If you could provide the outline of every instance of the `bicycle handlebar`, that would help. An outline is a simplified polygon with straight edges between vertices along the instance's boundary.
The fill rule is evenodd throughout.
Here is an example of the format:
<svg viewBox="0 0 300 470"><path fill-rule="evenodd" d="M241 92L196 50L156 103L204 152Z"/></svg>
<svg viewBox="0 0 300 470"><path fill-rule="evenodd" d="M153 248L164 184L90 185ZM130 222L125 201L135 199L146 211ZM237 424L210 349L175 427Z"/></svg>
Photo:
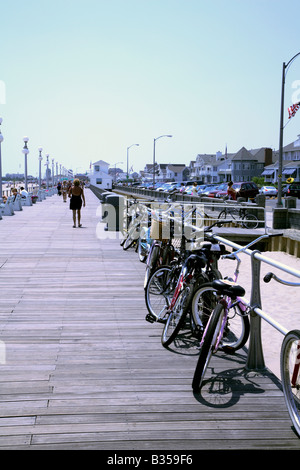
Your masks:
<svg viewBox="0 0 300 470"><path fill-rule="evenodd" d="M264 277L263 279L265 283L269 283L270 282L272 278L278 282L284 285L293 286L300 286L300 283L295 283L290 281L286 281L278 277L273 273L272 272L268 272Z"/></svg>

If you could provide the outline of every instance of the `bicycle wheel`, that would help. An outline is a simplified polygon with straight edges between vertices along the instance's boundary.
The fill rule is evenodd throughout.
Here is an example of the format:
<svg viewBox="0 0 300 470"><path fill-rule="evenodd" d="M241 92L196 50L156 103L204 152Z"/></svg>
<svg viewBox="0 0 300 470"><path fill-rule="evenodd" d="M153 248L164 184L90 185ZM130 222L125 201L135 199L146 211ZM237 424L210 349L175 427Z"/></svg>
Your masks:
<svg viewBox="0 0 300 470"><path fill-rule="evenodd" d="M145 291L145 298L146 306L150 314L154 316L154 322L158 318L163 318L170 304L170 300L173 296L171 278L172 269L168 266L162 266L155 271L149 279Z"/></svg>
<svg viewBox="0 0 300 470"><path fill-rule="evenodd" d="M203 340L197 364L196 366L192 383L193 392L198 393L200 389L208 366L213 353L215 352L215 346L222 324L223 318L225 314L224 308L222 304L217 304L214 310L209 319Z"/></svg>
<svg viewBox="0 0 300 470"><path fill-rule="evenodd" d="M150 252L148 256L146 268L145 273L144 286L146 289L146 286L150 277L154 271L158 266L160 248L157 244L150 249Z"/></svg>
<svg viewBox="0 0 300 470"><path fill-rule="evenodd" d="M295 429L300 437L300 358L300 330L292 330L286 334L282 344L280 358L280 363L282 383L284 395L288 410Z"/></svg>
<svg viewBox="0 0 300 470"><path fill-rule="evenodd" d="M129 233L123 244L123 248L125 251L129 249L131 247L132 247L135 241L135 239L131 237L131 234Z"/></svg>
<svg viewBox="0 0 300 470"><path fill-rule="evenodd" d="M148 252L147 250L148 246L146 239L140 237L138 241L138 253L139 259L141 262L145 262L147 258Z"/></svg>
<svg viewBox="0 0 300 470"><path fill-rule="evenodd" d="M170 312L163 330L161 340L163 346L166 347L170 345L173 342L183 325L188 311L189 303L191 289L188 285L179 295L175 305L171 312Z"/></svg>
<svg viewBox="0 0 300 470"><path fill-rule="evenodd" d="M242 348L246 343L249 337L250 331L250 324L248 316L243 309L243 304L240 302L235 304L229 308L228 318L223 337L222 346L223 351L227 353L233 353L237 350Z"/></svg>
<svg viewBox="0 0 300 470"><path fill-rule="evenodd" d="M242 219L242 226L245 228L250 229L254 229L258 227L258 220L256 216L255 215L246 213L244 217Z"/></svg>
<svg viewBox="0 0 300 470"><path fill-rule="evenodd" d="M218 298L216 290L212 287L211 283L206 283L201 286L195 293L192 300L192 314L194 323L196 328L201 336L204 330L208 320L212 312L216 306L218 302Z"/></svg>
<svg viewBox="0 0 300 470"><path fill-rule="evenodd" d="M224 222L224 221L227 217L227 212L225 209L221 211L218 216L218 220L222 221L223 224Z"/></svg>
<svg viewBox="0 0 300 470"><path fill-rule="evenodd" d="M222 349L228 353L233 353L237 350L242 348L246 343L249 337L250 331L250 324L248 316L243 310L243 306L239 303L235 303L229 310L227 323L224 332L222 344ZM192 314L200 339L209 318L211 314L218 302L218 294L209 282L200 287L194 294L192 302Z"/></svg>

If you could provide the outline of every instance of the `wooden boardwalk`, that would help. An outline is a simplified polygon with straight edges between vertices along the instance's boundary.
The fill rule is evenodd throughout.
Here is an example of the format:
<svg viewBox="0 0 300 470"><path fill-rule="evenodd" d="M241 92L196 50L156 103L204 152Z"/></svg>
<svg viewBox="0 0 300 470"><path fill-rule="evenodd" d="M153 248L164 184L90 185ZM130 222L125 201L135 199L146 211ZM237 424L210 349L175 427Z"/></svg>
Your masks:
<svg viewBox="0 0 300 470"><path fill-rule="evenodd" d="M231 356L219 354L212 361L212 378L199 396L193 396L191 382L197 358L197 351L190 337L183 335L169 351L160 344L161 325L146 323L143 285L144 265L140 263L134 251L124 252L116 239L101 239L96 237L96 228L100 218L97 213L98 199L86 189L87 206L83 211L83 228L72 228L71 212L57 195L0 221L0 349L5 346L6 360L0 367L0 449L88 449L125 450L262 449L300 449L300 441L293 431L277 379L269 372L261 374L244 370L246 352ZM108 237L101 223L100 232Z"/></svg>

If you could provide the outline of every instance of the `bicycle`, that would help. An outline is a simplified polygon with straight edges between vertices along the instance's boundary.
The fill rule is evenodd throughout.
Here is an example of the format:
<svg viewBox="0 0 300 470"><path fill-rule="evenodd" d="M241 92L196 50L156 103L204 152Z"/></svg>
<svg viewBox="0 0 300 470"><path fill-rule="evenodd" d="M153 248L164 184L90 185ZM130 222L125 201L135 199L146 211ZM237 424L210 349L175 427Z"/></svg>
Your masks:
<svg viewBox="0 0 300 470"><path fill-rule="evenodd" d="M184 207L177 204L171 204L158 214L152 213L152 220L155 225L156 224L155 228L152 232L158 237L153 240L148 253L146 264L144 283L144 288L146 289L149 278L158 267L166 265L168 266L176 256L175 250L172 244L172 240L174 236L174 226L178 221L178 217L182 226L183 221L187 221L198 216L203 220L203 217L207 214L202 214L193 207L187 211L186 211ZM163 221L167 219L169 221L164 234ZM186 240L187 238L181 235L181 240ZM162 205L162 207L167 204L166 203ZM206 227L206 229L210 229L210 227ZM151 229L150 236L151 236L152 230Z"/></svg>
<svg viewBox="0 0 300 470"><path fill-rule="evenodd" d="M137 245L140 236L140 232L142 228L149 225L149 221L150 211L146 206L137 204L137 206L132 209L130 214L131 219L126 236L124 238L120 243L125 251L132 247L133 245Z"/></svg>
<svg viewBox="0 0 300 470"><path fill-rule="evenodd" d="M232 218L227 220L227 222L231 222L234 221L239 224L243 227L249 229L254 229L258 227L259 221L257 217L253 214L250 214L245 207L238 207L234 206L226 207L220 212L218 216L218 220L222 220L223 224L228 215Z"/></svg>
<svg viewBox="0 0 300 470"><path fill-rule="evenodd" d="M238 343L238 349L247 341L249 334L248 328L245 321L246 317L252 308L244 298L245 292L244 288L233 281L228 279L214 280L209 287L216 293L213 296L214 302L208 306L208 315L205 322L204 311L201 319L202 314L200 313L199 317L203 324L204 329L200 343L200 351L198 361L195 370L192 383L192 388L195 393L199 392L212 355L218 351L220 346L222 347L222 342L227 333L229 314L232 307L244 305L245 309L240 316L243 325ZM273 235L264 234L251 242L247 245L234 252L227 257L231 259L236 259L239 265L240 261L238 254L245 251L251 246L263 239ZM229 344L227 348L225 347L225 352L231 352L237 348ZM213 308L212 314L210 309Z"/></svg>
<svg viewBox="0 0 300 470"><path fill-rule="evenodd" d="M185 252L182 246L179 259L170 266L163 266L156 270L150 278L146 288L145 295L146 305L149 312L145 320L152 322L157 321L165 324L162 334L162 344L166 347L174 340L185 321L186 316L190 310L190 306L193 293L199 286L213 279L221 277L220 273L216 268L216 261L221 252L221 247L217 251L215 245L212 250L212 245L205 245L204 247L194 252ZM191 327L193 334L195 329L192 321L192 317L190 316Z"/></svg>
<svg viewBox="0 0 300 470"><path fill-rule="evenodd" d="M224 323L224 332L222 342L222 351L233 354L237 350L242 348L247 342L250 332L250 324L247 312L247 307L240 296L234 299L227 299L227 306L228 312L226 326ZM199 339L201 339L211 313L218 303L220 294L216 283L209 283L201 286L195 293L192 302L192 310L193 320L199 333ZM241 261L236 252L231 254L223 255L222 259L237 260L236 268L234 274L234 278L225 277L223 281L236 284L239 273L239 268Z"/></svg>
<svg viewBox="0 0 300 470"><path fill-rule="evenodd" d="M300 437L300 355L300 330L291 330L286 334L282 343L280 355L280 367L283 391L288 411L296 431ZM295 283L283 280L271 272L264 275L264 282L270 282L271 278L282 284L290 286L300 286L300 283Z"/></svg>

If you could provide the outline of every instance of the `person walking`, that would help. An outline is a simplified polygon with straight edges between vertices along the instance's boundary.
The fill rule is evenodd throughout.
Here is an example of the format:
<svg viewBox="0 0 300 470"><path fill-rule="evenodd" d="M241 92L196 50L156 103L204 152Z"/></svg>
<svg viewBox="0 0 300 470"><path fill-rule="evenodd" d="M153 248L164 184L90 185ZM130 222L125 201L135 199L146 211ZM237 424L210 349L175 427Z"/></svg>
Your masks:
<svg viewBox="0 0 300 470"><path fill-rule="evenodd" d="M64 181L62 187L63 202L67 202L67 199L68 189L66 181Z"/></svg>
<svg viewBox="0 0 300 470"><path fill-rule="evenodd" d="M79 179L75 179L72 186L69 191L69 197L71 198L70 203L70 208L73 212L73 228L76 228L76 213L77 211L78 227L82 227L81 220L81 212L82 202L84 207L85 207L85 199L84 192L82 187L80 187L80 183Z"/></svg>

